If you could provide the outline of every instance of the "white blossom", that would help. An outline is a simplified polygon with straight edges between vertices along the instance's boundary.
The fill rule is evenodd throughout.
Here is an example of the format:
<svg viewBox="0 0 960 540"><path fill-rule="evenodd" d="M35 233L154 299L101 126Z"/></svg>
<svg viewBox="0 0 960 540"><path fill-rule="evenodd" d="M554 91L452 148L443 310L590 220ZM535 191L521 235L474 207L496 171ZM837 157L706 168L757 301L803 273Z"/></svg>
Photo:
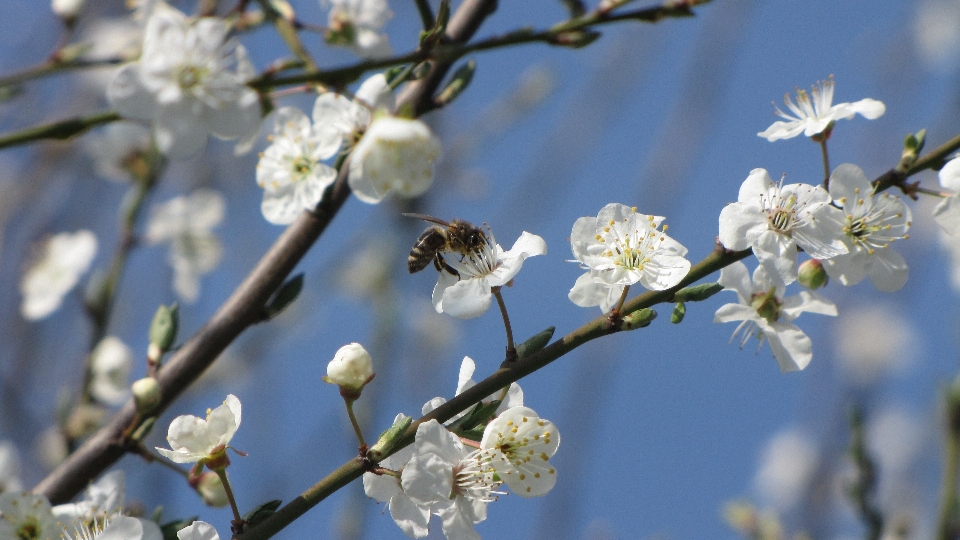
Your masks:
<svg viewBox="0 0 960 540"><path fill-rule="evenodd" d="M909 238L907 232L911 224L911 210L897 197L886 193L874 194L874 188L861 169L851 164L842 164L832 172L829 182L829 192L835 203L840 205L845 219L843 230L845 243L849 251L826 260L822 261L827 274L846 286L855 285L867 277L880 291L891 292L901 289L908 277L908 266L902 256L888 247L895 240Z"/></svg>
<svg viewBox="0 0 960 540"><path fill-rule="evenodd" d="M456 318L467 319L480 316L490 307L492 295L491 288L506 285L517 275L527 257L546 254L547 245L541 237L524 231L509 251L505 251L496 242L492 232L488 229L484 236L484 243L480 249L464 255L450 254L445 258L447 265L456 271L458 275L451 274L447 269L441 270L432 295L433 305L438 313L446 313Z"/></svg>
<svg viewBox="0 0 960 540"><path fill-rule="evenodd" d="M51 10L59 17L66 19L71 19L75 18L83 7L85 0L51 0Z"/></svg>
<svg viewBox="0 0 960 540"><path fill-rule="evenodd" d="M158 525L152 521L140 518L129 517L118 514L114 516L101 518L100 520L87 523L73 523L73 528L65 527L61 536L62 540L163 540L163 534Z"/></svg>
<svg viewBox="0 0 960 540"><path fill-rule="evenodd" d="M79 501L56 506L52 510L57 519L63 521L72 520L86 522L93 521L120 513L125 499L125 487L124 472L118 469L104 475L85 489Z"/></svg>
<svg viewBox="0 0 960 540"><path fill-rule="evenodd" d="M153 208L145 237L148 244L169 243L168 260L174 272L173 288L182 301L194 302L199 295L200 277L216 268L222 256L222 245L212 230L224 219L225 201L219 192L208 189L199 189L187 196L177 197Z"/></svg>
<svg viewBox="0 0 960 540"><path fill-rule="evenodd" d="M802 370L807 366L812 358L812 341L792 321L802 313L807 312L836 316L838 311L833 303L811 291L802 291L799 295L784 297L785 284L774 274L770 274L762 264L754 272L752 282L745 264L737 261L721 270L719 282L727 290L736 292L739 302L727 304L718 308L713 321L719 323L741 321L730 340L741 334L741 348L750 338L755 337L759 340L758 349L765 341L769 343L782 372Z"/></svg>
<svg viewBox="0 0 960 540"><path fill-rule="evenodd" d="M352 146L369 126L375 114L392 113L396 107L394 94L382 73L378 73L365 80L357 90L352 100L340 94L328 92L319 95L314 104L312 115L314 125L332 128L339 132L348 146Z"/></svg>
<svg viewBox="0 0 960 540"><path fill-rule="evenodd" d="M0 538L12 540L26 539L31 540L54 540L60 537L61 531L48 500L42 495L16 491L6 491L0 494Z"/></svg>
<svg viewBox="0 0 960 540"><path fill-rule="evenodd" d="M241 402L231 393L221 405L207 413L206 420L192 415L181 415L174 419L169 426L167 440L173 450L157 448L159 453L177 463L190 463L208 459L212 453L223 452L239 427L241 420Z"/></svg>
<svg viewBox="0 0 960 540"><path fill-rule="evenodd" d="M728 249L738 251L751 248L761 264L788 285L797 279L797 246L803 248L811 257L823 260L848 252L844 239L844 217L842 212L830 204L830 195L819 185L774 183L765 169L758 168L753 170L740 187L738 202L726 205L719 216L719 240Z"/></svg>
<svg viewBox="0 0 960 540"><path fill-rule="evenodd" d="M881 379L884 375L905 371L921 354L921 342L918 333L909 320L902 315L894 306L875 305L857 306L845 310L838 318L836 324L832 325L836 352L840 367L849 375L852 382L863 385L869 385Z"/></svg>
<svg viewBox="0 0 960 540"><path fill-rule="evenodd" d="M221 540L215 528L208 523L201 521L194 521L192 524L178 531L177 534L179 540Z"/></svg>
<svg viewBox="0 0 960 540"><path fill-rule="evenodd" d="M510 408L523 405L523 392L518 383L514 382L509 387L505 395L498 391L481 401L485 404L497 399L502 400L494 414L499 414ZM475 370L475 363L470 357L465 356L462 361L458 377L458 385L454 395L458 395L477 384L472 378ZM425 415L448 401L442 397L435 397L423 405L421 413ZM464 411L452 417L448 424L462 417L468 411Z"/></svg>
<svg viewBox="0 0 960 540"><path fill-rule="evenodd" d="M548 420L542 419L531 409L520 406L506 410L486 426L480 444L483 455L480 460L486 460L502 481L506 482L513 492L523 497L531 497L542 496L551 490L556 482L556 470L548 461L556 452L560 443L560 435L553 423Z"/></svg>
<svg viewBox="0 0 960 540"><path fill-rule="evenodd" d="M427 535L430 516L430 507L416 502L403 491L400 478L389 474L378 475L368 472L363 475L363 484L366 495L381 502L387 502L391 516L400 529L411 538L420 538ZM380 462L381 467L394 471L401 471L413 457L414 445L408 445ZM397 416L397 420L401 419L402 414Z"/></svg>
<svg viewBox="0 0 960 540"><path fill-rule="evenodd" d="M882 102L869 98L853 103L840 103L832 105L835 81L831 78L824 82L820 82L811 89L812 98L805 90L797 89L797 101L795 105L788 93L784 97L784 103L793 114L789 114L776 107L776 114L787 121L776 121L766 131L757 134L772 142L781 139L793 138L801 133L808 137L827 132L838 119L850 119L858 113L868 119L877 119L885 113L885 106Z"/></svg>
<svg viewBox="0 0 960 540"><path fill-rule="evenodd" d="M24 297L21 306L21 315L30 320L38 320L50 315L61 305L63 297L77 284L81 276L89 269L97 250L97 240L94 234L87 230L81 230L74 233L60 233L49 238L41 247L41 258L28 269L20 284L20 290Z"/></svg>
<svg viewBox="0 0 960 540"><path fill-rule="evenodd" d="M499 492L494 491L501 483L494 480L493 469L481 460L482 452L467 450L457 437L434 419L418 426L415 442L415 452L403 470L401 483L403 492L421 506L428 507L432 513L441 517L444 534L448 540L479 539L479 535L474 531L474 524L486 520L486 504L496 499Z"/></svg>
<svg viewBox="0 0 960 540"><path fill-rule="evenodd" d="M113 336L105 336L91 353L90 373L91 377L89 388L92 396L106 405L120 405L130 396L129 377L134 358L133 353L121 340Z"/></svg>
<svg viewBox="0 0 960 540"><path fill-rule="evenodd" d="M578 279L568 296L576 305L583 307L599 306L605 312L610 311L618 302L624 287L638 283L650 290L665 290L678 284L689 272L690 262L683 257L688 250L666 234L666 225L661 228L664 217L636 213L636 209L620 204L612 203L605 206L596 217L582 217L575 222L570 238L574 258L588 271Z"/></svg>
<svg viewBox="0 0 960 540"><path fill-rule="evenodd" d="M382 28L393 15L388 6L386 0L321 0L321 4L330 4L328 22L330 29L327 39L329 43L348 47L362 57L373 58L389 56L391 51L387 35L381 32Z"/></svg>
<svg viewBox="0 0 960 540"><path fill-rule="evenodd" d="M944 232L950 235L960 235L960 158L954 158L946 163L938 173L940 184L945 188L954 192L951 196L946 197L938 203L934 210L933 216Z"/></svg>
<svg viewBox="0 0 960 540"><path fill-rule="evenodd" d="M439 160L441 152L441 142L422 121L389 116L381 116L373 121L355 146L350 158L348 182L351 189L358 199L369 204L379 203L384 197L394 192L403 197L416 197L427 191L432 184L434 164Z"/></svg>
<svg viewBox="0 0 960 540"><path fill-rule="evenodd" d="M334 156L341 146L342 138L335 129L321 125L311 125L310 119L295 107L283 107L276 112L275 127L271 145L261 154L256 170L256 182L264 191L261 209L264 216L271 223L285 225L292 223L304 210L313 210L320 201L324 192L336 179L337 171L322 161Z"/></svg>
<svg viewBox="0 0 960 540"><path fill-rule="evenodd" d="M261 110L257 93L245 84L256 74L244 48L235 38L228 38L229 29L222 19L206 17L192 21L174 8L154 8L146 24L141 60L124 66L116 75L107 90L108 98L123 116L152 122L157 147L170 157L185 157L196 153L204 147L209 134L226 139L236 138L256 130L260 123Z"/></svg>

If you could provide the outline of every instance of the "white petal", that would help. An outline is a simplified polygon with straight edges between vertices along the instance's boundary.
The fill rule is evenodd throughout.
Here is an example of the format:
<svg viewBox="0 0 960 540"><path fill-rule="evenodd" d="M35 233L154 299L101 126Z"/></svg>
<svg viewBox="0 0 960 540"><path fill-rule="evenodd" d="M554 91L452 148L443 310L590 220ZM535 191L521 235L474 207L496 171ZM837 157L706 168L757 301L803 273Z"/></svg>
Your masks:
<svg viewBox="0 0 960 540"><path fill-rule="evenodd" d="M220 540L216 529L208 523L201 521L194 521L193 523L177 532L177 535L180 540Z"/></svg>
<svg viewBox="0 0 960 540"><path fill-rule="evenodd" d="M933 212L933 216L935 220L944 232L951 235L955 235L960 234L960 195L953 195L942 200L938 203Z"/></svg>
<svg viewBox="0 0 960 540"><path fill-rule="evenodd" d="M868 119L877 119L885 113L885 106L882 102L870 98L866 98L857 102L851 103L843 103L835 105L831 111L836 118L849 119L858 113Z"/></svg>
<svg viewBox="0 0 960 540"><path fill-rule="evenodd" d="M772 325L774 332L765 328L764 333L778 362L781 372L786 372L802 370L807 366L812 358L812 341L797 327L788 323L777 322Z"/></svg>
<svg viewBox="0 0 960 540"><path fill-rule="evenodd" d="M941 185L945 188L955 192L960 192L960 158L954 158L945 164L938 173L938 177Z"/></svg>
<svg viewBox="0 0 960 540"><path fill-rule="evenodd" d="M420 538L425 536L429 533L428 526L430 515L429 507L420 506L414 502L411 498L406 496L401 493L390 499L389 508L391 516L399 528L408 536L412 538Z"/></svg>
<svg viewBox="0 0 960 540"><path fill-rule="evenodd" d="M757 207L740 202L727 204L721 211L719 218L719 242L729 250L740 251L748 248L754 239L767 229L766 218Z"/></svg>
<svg viewBox="0 0 960 540"><path fill-rule="evenodd" d="M457 283L443 291L442 304L442 312L461 319L468 319L477 317L485 313L490 306L492 297L491 288L484 279L462 279Z"/></svg>
<svg viewBox="0 0 960 540"><path fill-rule="evenodd" d="M741 261L736 261L722 269L718 282L723 286L725 290L732 290L737 293L739 302L746 305L753 292L752 284L749 272L745 264Z"/></svg>
<svg viewBox="0 0 960 540"><path fill-rule="evenodd" d="M122 116L141 120L152 120L154 116L156 105L152 94L141 83L139 77L139 64L131 63L120 68L107 87L107 98Z"/></svg>
<svg viewBox="0 0 960 540"><path fill-rule="evenodd" d="M722 306L718 309L714 316L713 322L718 323L722 323L747 320L757 320L759 317L755 309L748 305L730 303Z"/></svg>

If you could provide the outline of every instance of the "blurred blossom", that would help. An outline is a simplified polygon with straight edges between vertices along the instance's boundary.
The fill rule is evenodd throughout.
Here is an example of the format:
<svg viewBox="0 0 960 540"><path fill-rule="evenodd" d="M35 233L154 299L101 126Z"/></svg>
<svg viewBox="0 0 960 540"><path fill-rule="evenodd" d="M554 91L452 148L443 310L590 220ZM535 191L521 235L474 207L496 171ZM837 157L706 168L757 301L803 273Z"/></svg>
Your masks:
<svg viewBox="0 0 960 540"><path fill-rule="evenodd" d="M938 173L940 184L945 188L954 192L954 194L943 199L938 203L933 212L933 217L944 232L953 235L960 235L960 158L954 158L945 164Z"/></svg>
<svg viewBox="0 0 960 540"><path fill-rule="evenodd" d="M82 143L86 151L94 159L94 166L97 174L108 180L119 182L131 181L131 173L129 169L132 160L149 152L151 143L149 130L138 124L127 122L114 122L101 130L84 138Z"/></svg>
<svg viewBox="0 0 960 540"><path fill-rule="evenodd" d="M405 318L410 324L415 335L414 340L417 345L428 349L430 353L446 351L452 345L460 341L461 337L457 320L442 315L436 312L431 303L419 299L410 303L410 313ZM434 354L427 354L423 356L430 359Z"/></svg>
<svg viewBox="0 0 960 540"><path fill-rule="evenodd" d="M222 245L212 230L224 219L225 201L219 192L208 189L198 189L188 196L180 196L153 208L146 232L146 241L151 244L168 243L170 248L168 259L174 271L174 289L180 299L186 302L194 302L199 295L200 277L216 268L222 258Z"/></svg>
<svg viewBox="0 0 960 540"><path fill-rule="evenodd" d="M61 463L67 457L69 450L67 441L61 429L57 426L51 426L42 432L35 441L35 455L46 468L51 470Z"/></svg>
<svg viewBox="0 0 960 540"><path fill-rule="evenodd" d="M159 149L170 157L187 157L202 151L210 134L219 138L234 139L258 130L261 120L261 108L257 93L244 84L256 74L245 49L236 38L228 37L229 29L223 20L210 17L192 19L172 8L159 6L150 14L145 30L142 54L139 61L127 64L119 70L107 89L107 96L113 106L125 117L151 122L156 143Z"/></svg>
<svg viewBox="0 0 960 540"><path fill-rule="evenodd" d="M0 492L9 491L18 491L22 489L22 482L20 478L20 457L16 447L10 440L2 440L0 443Z"/></svg>
<svg viewBox="0 0 960 540"><path fill-rule="evenodd" d="M914 38L918 54L922 62L932 71L948 72L954 68L960 55L960 0L924 0L917 3L917 10L913 25Z"/></svg>
<svg viewBox="0 0 960 540"><path fill-rule="evenodd" d="M38 320L46 317L58 309L64 296L78 283L81 276L89 269L97 250L97 240L95 235L87 230L81 230L74 233L60 233L49 238L41 248L40 258L28 269L20 283L20 290L24 297L21 306L21 314L29 320Z"/></svg>
<svg viewBox="0 0 960 540"><path fill-rule="evenodd" d="M928 446L934 442L926 440L923 420L899 407L889 406L873 414L867 427L869 451L878 462L881 482L889 487L905 482L904 475L918 455L921 448Z"/></svg>
<svg viewBox="0 0 960 540"><path fill-rule="evenodd" d="M950 259L949 271L950 277L950 282L955 292L960 293L960 235L949 235L939 230L937 236L940 245L946 252Z"/></svg>
<svg viewBox="0 0 960 540"><path fill-rule="evenodd" d="M91 353L91 363L90 367L91 375L89 390L96 399L108 405L121 405L130 395L129 376L134 358L133 352L119 339L113 336L106 336Z"/></svg>
<svg viewBox="0 0 960 540"><path fill-rule="evenodd" d="M321 6L329 6L327 43L348 47L363 58L374 58L388 56L392 53L387 34L381 33L381 29L393 15L386 0L321 0Z"/></svg>
<svg viewBox="0 0 960 540"><path fill-rule="evenodd" d="M777 433L767 444L762 454L759 469L754 479L754 487L762 497L781 510L787 510L796 504L804 494L818 466L819 454L809 434L794 429Z"/></svg>
<svg viewBox="0 0 960 540"><path fill-rule="evenodd" d="M84 0L51 0L51 9L57 16L66 19L71 19L75 18L84 5Z"/></svg>
<svg viewBox="0 0 960 540"><path fill-rule="evenodd" d="M389 238L384 238L390 233L381 233L374 239L366 243L361 250L355 251L338 273L338 280L341 290L356 298L365 298L376 300L388 289L391 269L385 262L393 260L396 253L396 242Z"/></svg>
<svg viewBox="0 0 960 540"><path fill-rule="evenodd" d="M118 469L105 474L98 480L90 484L86 489L78 502L59 505L53 508L54 515L61 521L91 521L120 513L123 507L125 496L125 479L123 470Z"/></svg>
<svg viewBox="0 0 960 540"><path fill-rule="evenodd" d="M847 308L839 318L835 327L834 340L841 365L854 381L861 384L871 384L884 374L903 370L911 364L918 343L917 334L911 323L891 308L875 304L873 305Z"/></svg>
<svg viewBox="0 0 960 540"><path fill-rule="evenodd" d="M8 491L0 494L0 538L7 540L52 540L60 537L61 528L53 514L49 501L41 495L17 491Z"/></svg>

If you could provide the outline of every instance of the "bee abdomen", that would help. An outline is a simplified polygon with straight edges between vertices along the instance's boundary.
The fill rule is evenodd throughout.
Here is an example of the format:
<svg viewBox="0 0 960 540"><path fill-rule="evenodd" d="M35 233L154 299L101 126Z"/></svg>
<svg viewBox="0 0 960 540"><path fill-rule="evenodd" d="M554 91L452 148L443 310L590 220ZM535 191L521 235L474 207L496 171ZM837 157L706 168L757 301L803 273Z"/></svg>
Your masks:
<svg viewBox="0 0 960 540"><path fill-rule="evenodd" d="M436 228L431 228L423 232L412 248L408 257L408 269L410 273L415 273L420 271L427 267L434 259L439 251L445 247L446 243L446 238L443 232Z"/></svg>

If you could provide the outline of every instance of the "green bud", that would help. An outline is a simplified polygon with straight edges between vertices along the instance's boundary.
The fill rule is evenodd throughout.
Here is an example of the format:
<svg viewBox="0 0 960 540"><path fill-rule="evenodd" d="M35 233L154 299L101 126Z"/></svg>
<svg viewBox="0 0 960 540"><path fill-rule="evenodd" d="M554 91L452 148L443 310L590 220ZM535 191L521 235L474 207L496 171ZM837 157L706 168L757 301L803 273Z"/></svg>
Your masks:
<svg viewBox="0 0 960 540"><path fill-rule="evenodd" d="M814 290L824 286L828 283L829 277L824 269L821 261L817 259L810 259L800 265L798 271L798 282L803 286L811 290Z"/></svg>
<svg viewBox="0 0 960 540"><path fill-rule="evenodd" d="M780 303L776 296L776 290L774 286L768 292L760 294L754 296L751 302L751 306L758 314L769 322L775 322L779 319L780 307Z"/></svg>
<svg viewBox="0 0 960 540"><path fill-rule="evenodd" d="M686 310L684 302L677 302L671 314L671 323L675 324L679 324L684 319Z"/></svg>
<svg viewBox="0 0 960 540"><path fill-rule="evenodd" d="M410 66L409 64L403 64L405 65L395 66L388 69L384 72L384 75L388 84L392 87L394 87L394 83L399 76L407 71Z"/></svg>
<svg viewBox="0 0 960 540"><path fill-rule="evenodd" d="M551 326L535 335L516 347L518 359L528 356L544 348L551 340L555 330L555 327Z"/></svg>
<svg viewBox="0 0 960 540"><path fill-rule="evenodd" d="M922 129L915 134L909 134L905 137L903 150L901 155L901 159L896 168L899 171L906 171L915 164L918 158L919 154L922 150L925 143L926 130Z"/></svg>
<svg viewBox="0 0 960 540"><path fill-rule="evenodd" d="M723 290L723 286L716 282L712 282L684 288L677 292L674 297L677 302L698 301L703 301Z"/></svg>
<svg viewBox="0 0 960 540"><path fill-rule="evenodd" d="M146 377L136 381L131 385L131 389L136 406L137 412L143 417L150 415L159 404L162 397L162 390L157 380L152 377Z"/></svg>
<svg viewBox="0 0 960 540"><path fill-rule="evenodd" d="M393 448L403 435L412 422L412 417L401 414L390 428L382 433L377 442L368 450L367 457L372 460L379 462Z"/></svg>
<svg viewBox="0 0 960 540"><path fill-rule="evenodd" d="M156 345L160 350L165 352L170 349L176 340L179 324L178 304L175 302L169 306L161 305L155 314L149 330L149 339L150 343Z"/></svg>
<svg viewBox="0 0 960 540"><path fill-rule="evenodd" d="M273 319L285 310L297 299L303 288L303 280L304 274L300 273L283 283L273 296L267 303L265 308L267 320Z"/></svg>
<svg viewBox="0 0 960 540"><path fill-rule="evenodd" d="M415 66L411 73L411 75L413 80L418 80L422 79L428 75L433 64L429 61L425 61Z"/></svg>
<svg viewBox="0 0 960 540"><path fill-rule="evenodd" d="M620 324L619 329L624 331L631 330L648 326L656 317L657 313L650 308L643 308L624 316Z"/></svg>
<svg viewBox="0 0 960 540"><path fill-rule="evenodd" d="M474 74L476 63L474 59L470 59L456 71L451 80L443 90L439 94L436 99L437 104L442 107L449 104L465 90L470 83Z"/></svg>
<svg viewBox="0 0 960 540"><path fill-rule="evenodd" d="M581 48L591 44L601 36L601 33L589 30L570 30L555 35L548 43L560 46L572 48Z"/></svg>

